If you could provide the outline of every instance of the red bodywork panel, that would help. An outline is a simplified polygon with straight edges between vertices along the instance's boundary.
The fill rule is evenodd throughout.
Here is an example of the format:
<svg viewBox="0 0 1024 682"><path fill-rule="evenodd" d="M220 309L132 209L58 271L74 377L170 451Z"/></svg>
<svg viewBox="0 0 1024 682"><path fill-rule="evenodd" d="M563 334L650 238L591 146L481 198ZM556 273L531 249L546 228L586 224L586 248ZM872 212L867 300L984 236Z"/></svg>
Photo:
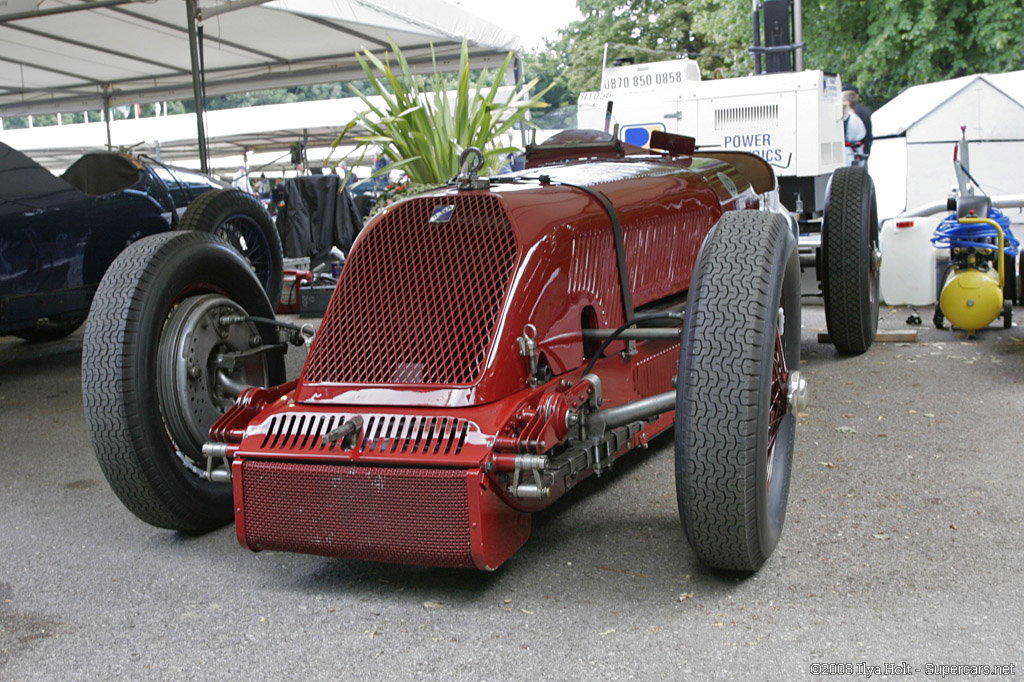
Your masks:
<svg viewBox="0 0 1024 682"><path fill-rule="evenodd" d="M685 294L703 238L725 210L757 208L759 200L746 178L731 165L709 158L645 156L554 165L507 177L487 190L448 190L406 200L384 210L364 229L352 249L297 386L252 417L232 457L238 539L245 546L378 561L494 569L529 537L530 512L547 506L590 471L554 487L544 499L517 499L508 492L509 455L496 455L496 445L515 441L542 404L568 398L587 361L582 328L614 329L626 321L610 212L584 187L608 197L621 224L633 306L638 309ZM671 390L679 355L678 340L636 341L636 354L624 358L625 341L613 342L592 372L600 377L605 408ZM667 412L634 428L611 454L616 457L672 426L675 413ZM529 324L536 329L537 360L550 371L550 379L531 386L529 360L521 353L520 340ZM358 433L341 438L326 437L345 423L358 424ZM556 455L563 444L546 443L543 452Z"/></svg>

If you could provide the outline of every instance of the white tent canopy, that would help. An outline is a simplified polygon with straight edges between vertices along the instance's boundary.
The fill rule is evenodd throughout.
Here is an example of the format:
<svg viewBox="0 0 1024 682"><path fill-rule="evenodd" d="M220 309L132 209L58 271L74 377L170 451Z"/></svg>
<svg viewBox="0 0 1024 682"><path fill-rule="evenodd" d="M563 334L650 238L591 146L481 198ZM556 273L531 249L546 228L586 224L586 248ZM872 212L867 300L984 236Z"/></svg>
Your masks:
<svg viewBox="0 0 1024 682"><path fill-rule="evenodd" d="M1020 173L1018 160L1024 153L1024 70L999 74L980 74L911 87L872 114L874 138L869 166L877 190L879 215L883 218L930 203L944 200L955 181L952 162L954 143L961 138L961 126L970 143L970 165L972 174L989 195L1024 195L1024 176Z"/></svg>
<svg viewBox="0 0 1024 682"><path fill-rule="evenodd" d="M273 162L278 166L290 165L288 149L294 142L306 145L306 160L310 168L320 167L328 156L334 161L342 160L355 142L344 143L334 152L329 148L348 122L367 109L367 104L359 97L287 103L208 111L205 118L208 136L209 170L214 173L231 175L241 166L257 167ZM103 122L80 123L0 131L0 140L29 156L52 171L60 173L86 152L104 147L109 135L112 147L150 155L164 162L184 166L195 166L197 162L195 118L191 113L116 120L107 128ZM510 85L498 87L498 99L511 97L514 88ZM349 139L367 131L358 124L348 134ZM383 97L369 96L370 103L378 108L383 106ZM457 93L449 90L448 97L453 101ZM371 153L364 163L369 164L374 159ZM347 162L353 163L359 158L357 154Z"/></svg>
<svg viewBox="0 0 1024 682"><path fill-rule="evenodd" d="M962 125L969 125L968 136L973 139L1021 139L1022 129L1011 125L1015 116L1024 106L1024 70L998 74L979 74L910 87L872 114L873 133L875 138L905 135L913 140L923 142L954 141L960 138L959 126L947 130L946 120L952 117L963 117Z"/></svg>
<svg viewBox="0 0 1024 682"><path fill-rule="evenodd" d="M431 69L432 46L440 67L454 68L463 38L468 42L474 67L494 65L519 46L517 37L442 0L198 0L198 24L202 33L202 57L206 95L357 79L364 76L353 53L365 48L382 55L390 39L399 45L413 68ZM193 0L6 0L0 4L0 116L97 110L112 106L193 98L188 8Z"/></svg>
<svg viewBox="0 0 1024 682"><path fill-rule="evenodd" d="M229 175L244 163L243 154L285 158L287 164L289 145L299 142L307 145L309 163L320 165L331 143L356 113L367 108L358 98L289 103L210 111L206 117L206 130L209 136L210 172ZM150 155L170 164L191 165L196 159L196 119L191 113L113 121L109 130L112 146ZM0 131L0 140L30 156L37 162L55 172L62 172L85 152L105 147L108 132L102 121ZM250 155L250 161L259 165L257 158ZM339 159L345 152L336 152L334 158Z"/></svg>

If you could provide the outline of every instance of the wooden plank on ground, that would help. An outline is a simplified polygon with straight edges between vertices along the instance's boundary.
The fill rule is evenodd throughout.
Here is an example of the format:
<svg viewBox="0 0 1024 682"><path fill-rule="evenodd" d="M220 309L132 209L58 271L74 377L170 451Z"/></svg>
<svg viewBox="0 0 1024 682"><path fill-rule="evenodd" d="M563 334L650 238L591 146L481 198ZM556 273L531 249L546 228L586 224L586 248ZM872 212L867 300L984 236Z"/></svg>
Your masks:
<svg viewBox="0 0 1024 682"><path fill-rule="evenodd" d="M918 338L918 330L914 329L906 330L877 330L875 340L877 342L917 342ZM832 343L827 332L819 332L817 338L819 343L824 344Z"/></svg>

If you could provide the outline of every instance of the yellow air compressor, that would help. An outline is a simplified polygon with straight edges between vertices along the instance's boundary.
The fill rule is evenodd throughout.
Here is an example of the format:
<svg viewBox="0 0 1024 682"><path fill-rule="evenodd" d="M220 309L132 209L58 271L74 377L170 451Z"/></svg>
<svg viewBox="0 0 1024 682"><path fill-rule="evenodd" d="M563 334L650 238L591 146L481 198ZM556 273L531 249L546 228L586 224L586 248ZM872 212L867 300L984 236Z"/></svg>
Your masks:
<svg viewBox="0 0 1024 682"><path fill-rule="evenodd" d="M1002 314L1004 327L1009 328L1012 323L1012 304L1004 298L1006 256L1016 257L1019 245L1009 229L1009 220L997 209L992 208L987 196L963 196L956 199L955 212L940 223L932 240L936 247L950 249L950 264L945 273L935 317L936 326L941 328L943 316L955 327L965 330L972 339L977 330L986 327Z"/></svg>

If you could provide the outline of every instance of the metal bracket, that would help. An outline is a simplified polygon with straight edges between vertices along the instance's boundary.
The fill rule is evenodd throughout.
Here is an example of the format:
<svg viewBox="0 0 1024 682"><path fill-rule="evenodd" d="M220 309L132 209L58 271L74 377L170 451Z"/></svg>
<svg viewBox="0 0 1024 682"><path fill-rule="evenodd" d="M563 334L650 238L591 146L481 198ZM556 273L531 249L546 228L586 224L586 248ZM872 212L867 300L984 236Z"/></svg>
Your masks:
<svg viewBox="0 0 1024 682"><path fill-rule="evenodd" d="M231 459L238 446L219 442L207 442L202 445L202 453L207 459L207 465L204 478L215 483L226 483L232 481L231 468ZM213 467L216 460L223 462L223 466Z"/></svg>
<svg viewBox="0 0 1024 682"><path fill-rule="evenodd" d="M517 341L519 346L520 355L527 358L529 363L529 377L527 382L530 388L535 388L538 384L538 359L536 338L537 334L536 328L532 323L528 323L524 326L522 336L517 337Z"/></svg>
<svg viewBox="0 0 1024 682"><path fill-rule="evenodd" d="M547 456L519 455L515 459L515 466L512 481L508 488L508 492L515 498L543 499L548 493L548 486L543 483L540 473L548 467L549 460ZM524 470L532 474L533 483L521 483L521 477Z"/></svg>

